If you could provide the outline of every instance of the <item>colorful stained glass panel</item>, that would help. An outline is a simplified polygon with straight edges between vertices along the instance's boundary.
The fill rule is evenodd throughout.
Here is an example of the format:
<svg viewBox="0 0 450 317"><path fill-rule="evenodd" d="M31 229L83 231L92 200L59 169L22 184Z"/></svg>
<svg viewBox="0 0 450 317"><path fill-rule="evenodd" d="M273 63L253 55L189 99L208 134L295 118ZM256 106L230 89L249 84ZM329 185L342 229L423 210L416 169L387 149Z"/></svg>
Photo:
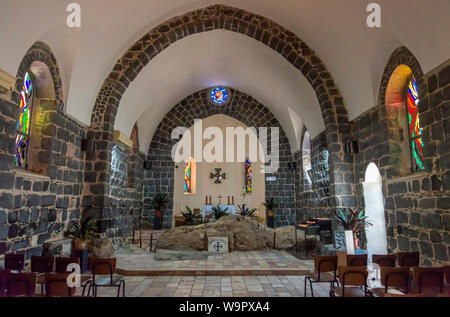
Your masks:
<svg viewBox="0 0 450 317"><path fill-rule="evenodd" d="M192 174L191 176L192 170L192 165L190 160L188 160L185 164L185 193L191 193L192 189Z"/></svg>
<svg viewBox="0 0 450 317"><path fill-rule="evenodd" d="M411 147L413 167L414 170L424 170L424 158L422 150L423 146L422 129L420 126L419 115L419 108L418 108L420 100L418 94L417 85L414 77L411 77L408 84L407 105L408 121L411 144Z"/></svg>
<svg viewBox="0 0 450 317"><path fill-rule="evenodd" d="M16 166L21 167L25 167L27 154L29 146L30 133L31 117L32 112L33 92L33 83L29 73L26 73L24 77L23 86L22 90L20 94L21 97L19 107L19 111L20 113L16 129L16 142L15 157L14 161Z"/></svg>
<svg viewBox="0 0 450 317"><path fill-rule="evenodd" d="M251 193L253 189L252 182L252 163L250 160L246 160L245 167L245 185L246 191L247 193Z"/></svg>
<svg viewBox="0 0 450 317"><path fill-rule="evenodd" d="M228 97L228 94L227 89L221 87L217 87L211 90L211 97L213 101L214 102L218 104L222 104L227 101Z"/></svg>

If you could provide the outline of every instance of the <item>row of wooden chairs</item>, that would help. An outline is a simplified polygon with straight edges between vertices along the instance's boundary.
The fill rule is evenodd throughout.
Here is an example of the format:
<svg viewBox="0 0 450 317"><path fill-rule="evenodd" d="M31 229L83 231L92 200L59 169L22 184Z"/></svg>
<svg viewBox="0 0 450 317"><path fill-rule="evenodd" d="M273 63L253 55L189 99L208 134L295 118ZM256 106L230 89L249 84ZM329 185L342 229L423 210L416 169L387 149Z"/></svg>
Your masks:
<svg viewBox="0 0 450 317"><path fill-rule="evenodd" d="M5 292L6 286L14 284L24 284L28 283L26 287L22 287L22 289L30 289L34 295L36 283L41 285L41 294L43 294L45 289L45 293L55 297L53 290L47 290L48 284L56 285L58 281L65 284L69 273L67 270L69 265L74 263L79 265L81 260L77 257L70 258L37 256L31 256L31 273L23 273L25 263L23 254L5 254L5 268L3 288L3 294L8 294ZM122 296L125 297L125 280L123 280L123 276L116 273L116 258L89 258L89 259L89 265L92 275L81 275L82 296L84 296L87 285L88 287L88 297L91 293L91 289L93 295L97 296L98 287L113 287L117 288L117 297L122 289ZM65 294L69 295L73 292L66 290L67 291L59 294ZM12 290L9 294L15 294ZM10 271L16 271L16 274ZM65 288L57 288L61 290Z"/></svg>
<svg viewBox="0 0 450 317"><path fill-rule="evenodd" d="M313 287L313 283L330 283L330 296L384 296L388 294L388 290L392 287L402 290L405 294L414 293L419 294L429 292L427 293L442 294L444 291L444 278L449 285L450 283L450 267L440 268L424 268L418 267L418 254L414 253L403 253L394 255L373 255L373 263L377 263L381 269L381 283L386 287L375 289L368 289L367 280L368 275L367 268L367 255L346 255L346 266L338 266L338 256L316 256L314 259L315 267L315 271L305 276L304 294L305 298L307 294L307 286L309 281L311 296L314 296ZM411 280L415 281L415 286L411 289ZM447 284L445 288L446 293L450 288ZM400 265L396 268L396 262ZM412 266L412 275L410 268Z"/></svg>

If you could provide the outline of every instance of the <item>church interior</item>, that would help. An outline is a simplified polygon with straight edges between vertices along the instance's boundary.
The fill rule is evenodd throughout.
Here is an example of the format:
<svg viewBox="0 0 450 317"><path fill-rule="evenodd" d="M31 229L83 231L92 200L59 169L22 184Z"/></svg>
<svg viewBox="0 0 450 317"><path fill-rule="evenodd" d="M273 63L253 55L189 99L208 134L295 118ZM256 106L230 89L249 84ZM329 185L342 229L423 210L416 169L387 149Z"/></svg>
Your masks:
<svg viewBox="0 0 450 317"><path fill-rule="evenodd" d="M75 2L51 0L1 0L0 14L0 297L446 297L450 296L450 4L449 0L338 0L302 1L280 0L150 0L79 0Z"/></svg>

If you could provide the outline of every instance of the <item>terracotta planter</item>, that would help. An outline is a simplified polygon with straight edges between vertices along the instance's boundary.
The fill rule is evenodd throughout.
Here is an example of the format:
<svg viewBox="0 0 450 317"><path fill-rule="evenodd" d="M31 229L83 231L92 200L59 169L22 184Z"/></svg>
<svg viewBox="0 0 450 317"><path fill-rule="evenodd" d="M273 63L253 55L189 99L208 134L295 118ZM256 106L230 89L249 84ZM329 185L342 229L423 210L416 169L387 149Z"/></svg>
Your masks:
<svg viewBox="0 0 450 317"><path fill-rule="evenodd" d="M75 238L73 244L74 242L74 249L77 250L84 250L88 248L88 241L84 241L79 238Z"/></svg>

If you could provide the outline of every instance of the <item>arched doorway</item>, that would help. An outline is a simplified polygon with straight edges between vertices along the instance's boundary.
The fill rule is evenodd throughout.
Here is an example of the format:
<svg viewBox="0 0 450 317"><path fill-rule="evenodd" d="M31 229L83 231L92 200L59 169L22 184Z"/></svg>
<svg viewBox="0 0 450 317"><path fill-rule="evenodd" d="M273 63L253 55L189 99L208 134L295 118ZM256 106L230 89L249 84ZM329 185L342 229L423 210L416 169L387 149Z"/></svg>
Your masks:
<svg viewBox="0 0 450 317"><path fill-rule="evenodd" d="M175 162L174 173L173 206L173 217L178 216L184 211L187 206L193 209L202 209L206 201L206 197L211 197L211 204L216 205L241 205L246 204L250 209L257 208L254 215L260 222L265 223L265 210L263 206L265 199L265 178L261 170L263 163L258 155L249 154L255 150L250 144L252 140L258 140L258 147L262 146L256 134L246 137L245 147L245 160L250 159L252 166L252 188L251 192L245 189L245 161L240 161L238 152L241 151L238 137L234 136L234 142L229 145L229 129L249 128L244 124L229 116L222 114L217 114L202 120L201 128L203 134L202 147L203 153L201 162L197 162L193 157L195 144L199 140L195 138L194 126L190 126L188 136L183 136L191 138L191 151L188 155L185 147L180 151L181 144L186 144L182 141L178 144L176 152L189 158L180 162ZM217 139L218 134L208 140L205 136L213 129L222 134L223 140L215 144L219 147L210 148L211 141ZM209 176L219 167L226 176L218 184ZM191 162L191 170L186 174L186 162ZM186 190L186 177L190 179L190 191ZM233 152L234 162L228 160L229 151ZM216 154L210 158L206 157L209 152ZM256 160L252 157L256 155ZM172 221L172 225L176 222Z"/></svg>
<svg viewBox="0 0 450 317"><path fill-rule="evenodd" d="M384 205L384 200L382 192L382 178L376 164L370 163L366 169L365 180L363 183L365 207L366 215L373 226L366 226L367 249L369 254L369 258L371 258L372 254L387 254L387 242Z"/></svg>

